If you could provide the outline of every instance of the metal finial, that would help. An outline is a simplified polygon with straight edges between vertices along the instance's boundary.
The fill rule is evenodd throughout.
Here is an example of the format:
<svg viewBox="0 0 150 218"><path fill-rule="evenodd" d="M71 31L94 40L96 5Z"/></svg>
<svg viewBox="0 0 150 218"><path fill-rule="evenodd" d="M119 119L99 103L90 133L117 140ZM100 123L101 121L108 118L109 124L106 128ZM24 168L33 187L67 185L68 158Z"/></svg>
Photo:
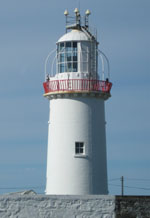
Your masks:
<svg viewBox="0 0 150 218"><path fill-rule="evenodd" d="M90 10L88 10L84 13L88 16L91 14Z"/></svg>
<svg viewBox="0 0 150 218"><path fill-rule="evenodd" d="M64 15L67 16L69 15L69 13L67 9L64 11Z"/></svg>
<svg viewBox="0 0 150 218"><path fill-rule="evenodd" d="M76 14L80 13L79 12L78 8L75 8L74 13Z"/></svg>

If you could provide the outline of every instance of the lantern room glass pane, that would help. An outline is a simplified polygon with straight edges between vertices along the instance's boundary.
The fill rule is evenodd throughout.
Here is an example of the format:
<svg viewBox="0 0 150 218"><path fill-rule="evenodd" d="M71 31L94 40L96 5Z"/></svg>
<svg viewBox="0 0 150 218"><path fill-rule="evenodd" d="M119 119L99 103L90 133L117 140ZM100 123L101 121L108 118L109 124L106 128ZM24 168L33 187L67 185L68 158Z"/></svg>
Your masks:
<svg viewBox="0 0 150 218"><path fill-rule="evenodd" d="M57 48L57 61L58 69L58 73L69 72L77 72L78 68L78 59L77 46L77 42L73 42L69 41L71 42L66 42L58 43Z"/></svg>
<svg viewBox="0 0 150 218"><path fill-rule="evenodd" d="M68 62L72 61L72 53L66 53L66 61Z"/></svg>
<svg viewBox="0 0 150 218"><path fill-rule="evenodd" d="M67 62L67 72L72 72L72 62Z"/></svg>
<svg viewBox="0 0 150 218"><path fill-rule="evenodd" d="M77 53L77 42L73 42L73 51L76 51Z"/></svg>
<svg viewBox="0 0 150 218"><path fill-rule="evenodd" d="M64 50L64 43L60 43L60 51Z"/></svg>
<svg viewBox="0 0 150 218"><path fill-rule="evenodd" d="M72 51L71 42L66 42L66 49L67 53L68 51Z"/></svg>
<svg viewBox="0 0 150 218"><path fill-rule="evenodd" d="M60 73L65 72L65 64L63 63L64 64L60 64Z"/></svg>
<svg viewBox="0 0 150 218"><path fill-rule="evenodd" d="M73 61L77 61L77 52L73 52Z"/></svg>
<svg viewBox="0 0 150 218"><path fill-rule="evenodd" d="M77 66L77 62L74 62L73 65L73 72L77 72L78 71Z"/></svg>
<svg viewBox="0 0 150 218"><path fill-rule="evenodd" d="M64 62L65 58L65 53L61 53L60 56L60 62Z"/></svg>

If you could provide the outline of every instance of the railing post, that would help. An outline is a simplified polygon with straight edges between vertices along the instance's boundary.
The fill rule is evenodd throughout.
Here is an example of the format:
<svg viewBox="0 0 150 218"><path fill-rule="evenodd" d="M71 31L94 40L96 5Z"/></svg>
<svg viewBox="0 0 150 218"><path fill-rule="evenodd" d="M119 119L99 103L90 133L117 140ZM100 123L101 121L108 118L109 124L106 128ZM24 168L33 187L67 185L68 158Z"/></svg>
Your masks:
<svg viewBox="0 0 150 218"><path fill-rule="evenodd" d="M59 92L59 80L57 80L57 89Z"/></svg>
<svg viewBox="0 0 150 218"><path fill-rule="evenodd" d="M69 78L67 81L67 85L66 90L69 90Z"/></svg>

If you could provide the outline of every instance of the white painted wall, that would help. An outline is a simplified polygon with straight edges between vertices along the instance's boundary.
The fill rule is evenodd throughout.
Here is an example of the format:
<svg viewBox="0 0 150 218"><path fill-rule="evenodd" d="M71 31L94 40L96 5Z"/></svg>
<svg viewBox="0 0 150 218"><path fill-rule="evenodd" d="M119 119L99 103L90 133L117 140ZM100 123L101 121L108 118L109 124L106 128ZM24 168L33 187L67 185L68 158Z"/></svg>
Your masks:
<svg viewBox="0 0 150 218"><path fill-rule="evenodd" d="M99 194L108 194L107 183L106 149L105 129L104 100L99 98L91 97L86 97L62 98L52 99L50 102L50 115L48 135L48 142L47 165L47 171L46 194L53 194L60 195L58 194L76 195ZM75 142L80 141L85 143L85 155L81 157L75 157Z"/></svg>
<svg viewBox="0 0 150 218"><path fill-rule="evenodd" d="M54 196L36 195L24 194L26 195L18 194L9 194L5 195L0 195L0 218L77 218L85 217L92 218L115 218L115 196Z"/></svg>

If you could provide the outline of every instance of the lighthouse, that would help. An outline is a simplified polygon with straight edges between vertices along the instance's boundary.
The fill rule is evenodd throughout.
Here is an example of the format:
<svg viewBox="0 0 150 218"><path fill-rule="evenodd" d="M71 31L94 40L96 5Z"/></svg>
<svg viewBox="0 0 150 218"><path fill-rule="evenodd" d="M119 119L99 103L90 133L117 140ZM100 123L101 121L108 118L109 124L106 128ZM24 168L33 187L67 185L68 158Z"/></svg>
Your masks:
<svg viewBox="0 0 150 218"><path fill-rule="evenodd" d="M74 17L70 17L67 9L64 13L66 17L66 32L56 43L56 49L54 57L51 63L51 71L49 74L48 64L52 51L47 57L45 63L45 70L44 95L49 101L48 141L47 160L46 187L46 194L57 195L81 195L104 194L108 194L107 173L106 135L105 126L106 124L104 102L111 96L110 92L112 84L109 77L109 63L105 54L98 49L98 44L96 32L91 30L89 26L89 18L90 12L88 9L82 18L78 9L76 8ZM108 65L105 71L105 63Z"/></svg>

